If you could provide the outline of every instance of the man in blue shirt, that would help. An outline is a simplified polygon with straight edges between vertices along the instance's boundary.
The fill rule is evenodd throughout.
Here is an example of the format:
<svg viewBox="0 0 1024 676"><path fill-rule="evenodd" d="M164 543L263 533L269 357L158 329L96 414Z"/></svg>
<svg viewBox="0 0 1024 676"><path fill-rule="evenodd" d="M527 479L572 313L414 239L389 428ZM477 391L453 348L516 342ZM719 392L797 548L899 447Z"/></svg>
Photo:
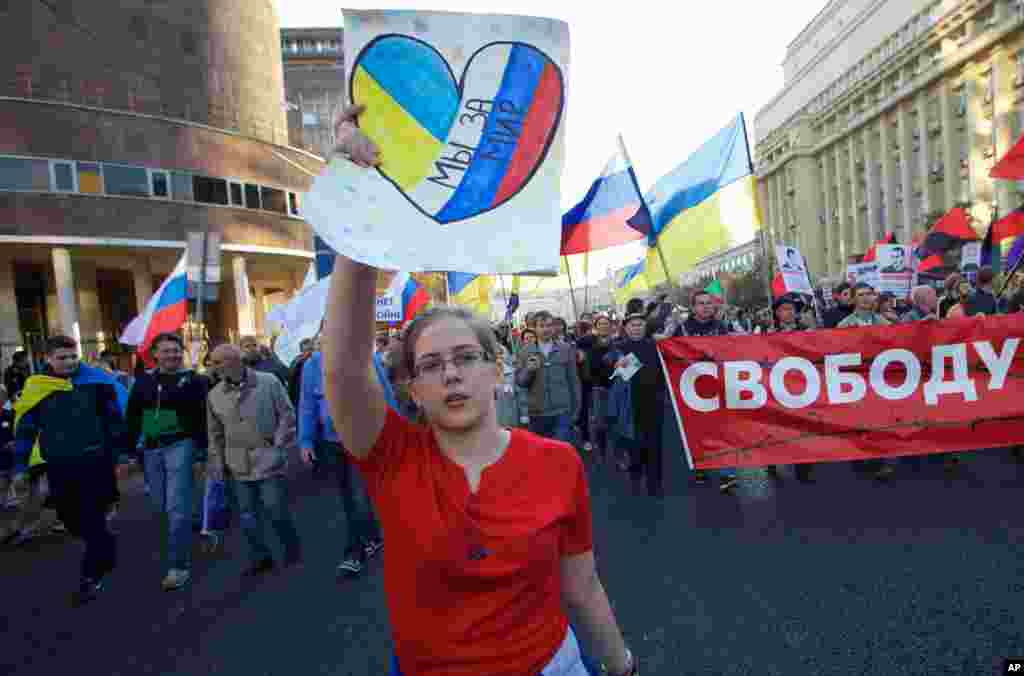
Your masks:
<svg viewBox="0 0 1024 676"><path fill-rule="evenodd" d="M338 571L339 575L354 577L363 573L367 560L382 549L383 541L368 496L357 469L346 457L329 414L327 401L323 392L322 357L319 351L308 358L303 366L298 420L300 449L304 461L310 465L316 460L333 469L336 475L347 522L347 543ZM397 410L397 403L384 371L384 364L375 356L375 366L391 407Z"/></svg>

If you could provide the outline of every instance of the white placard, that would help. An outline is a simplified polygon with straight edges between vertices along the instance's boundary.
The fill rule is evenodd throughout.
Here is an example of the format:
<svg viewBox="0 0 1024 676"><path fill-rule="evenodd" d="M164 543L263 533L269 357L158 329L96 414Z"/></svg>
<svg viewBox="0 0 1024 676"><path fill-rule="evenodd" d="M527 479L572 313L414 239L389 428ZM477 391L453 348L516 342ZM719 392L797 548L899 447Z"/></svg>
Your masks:
<svg viewBox="0 0 1024 676"><path fill-rule="evenodd" d="M869 262L871 263L848 264L847 269L847 282L852 285L862 282L869 284L874 289L879 290L881 283L879 271L879 266L877 262Z"/></svg>
<svg viewBox="0 0 1024 676"><path fill-rule="evenodd" d="M977 272L981 266L981 254L982 242L969 242L962 245L960 270L964 272Z"/></svg>
<svg viewBox="0 0 1024 676"><path fill-rule="evenodd" d="M810 282L805 259L797 248L777 244L776 252L777 267L783 278L787 292L792 292L806 294L813 294L813 288Z"/></svg>
<svg viewBox="0 0 1024 676"><path fill-rule="evenodd" d="M876 250L876 261L878 266L879 284L878 289L880 293L888 292L899 298L907 298L910 293L914 272L911 266L911 248L903 245L877 245Z"/></svg>
<svg viewBox="0 0 1024 676"><path fill-rule="evenodd" d="M415 271L452 270L474 273L517 273L527 271L557 272L561 233L560 181L563 165L570 36L566 22L542 18L392 10L344 10L346 83L354 103L367 106L359 121L360 129L380 147L381 166L366 170L335 156L304 198L304 216L337 253L379 268Z"/></svg>

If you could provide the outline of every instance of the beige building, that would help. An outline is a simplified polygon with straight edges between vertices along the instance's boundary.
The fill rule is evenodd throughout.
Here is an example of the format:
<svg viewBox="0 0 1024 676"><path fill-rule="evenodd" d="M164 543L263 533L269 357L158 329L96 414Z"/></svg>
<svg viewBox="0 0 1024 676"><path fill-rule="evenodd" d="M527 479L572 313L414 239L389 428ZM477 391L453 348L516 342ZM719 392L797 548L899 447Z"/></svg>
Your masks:
<svg viewBox="0 0 1024 676"><path fill-rule="evenodd" d="M127 0L117 3L61 3L59 12L47 3L0 3L0 60L7 73L0 80L0 368L18 348L38 350L44 338L61 333L77 337L87 358L104 349L118 350L117 337L143 308L182 254L189 233L207 231L220 235L222 246L220 297L204 307L205 332L212 343L265 329L265 311L300 287L313 256L310 226L300 217L301 196L324 163L317 155L289 146L278 20L272 5L244 0L183 0L172 3Z"/></svg>
<svg viewBox="0 0 1024 676"><path fill-rule="evenodd" d="M769 241L799 246L816 277L835 277L887 231L895 232L900 243L908 243L951 207L961 205L973 215L975 227L982 235L994 212L1003 215L1022 203L1016 184L987 177L993 162L1010 148L1024 128L1024 4L1017 0L831 0L789 46L784 64L785 88L757 114L755 128L759 196Z"/></svg>

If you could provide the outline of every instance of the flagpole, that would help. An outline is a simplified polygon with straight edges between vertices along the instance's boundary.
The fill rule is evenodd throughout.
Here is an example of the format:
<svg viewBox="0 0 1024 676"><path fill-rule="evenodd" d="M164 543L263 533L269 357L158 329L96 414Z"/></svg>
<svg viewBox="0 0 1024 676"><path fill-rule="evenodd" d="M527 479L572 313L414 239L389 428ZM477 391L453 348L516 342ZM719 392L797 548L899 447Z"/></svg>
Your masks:
<svg viewBox="0 0 1024 676"><path fill-rule="evenodd" d="M631 160L627 151L621 133L618 138L621 152L629 165L632 168L631 175L637 193L640 197L643 208L648 209L648 213L650 213L643 194L639 187L636 169ZM669 285L675 287L673 280L665 259L659 240L655 236L654 243L654 247L657 251ZM654 229L654 224L652 220L650 228Z"/></svg>
<svg viewBox="0 0 1024 676"><path fill-rule="evenodd" d="M578 314L576 306L575 294L572 280L571 271L567 256L563 256L566 266L570 289L570 294L574 317L578 323Z"/></svg>
<svg viewBox="0 0 1024 676"><path fill-rule="evenodd" d="M451 305L450 289L449 284L449 277L448 272L442 272L444 279L444 289L445 293L444 298L445 305Z"/></svg>

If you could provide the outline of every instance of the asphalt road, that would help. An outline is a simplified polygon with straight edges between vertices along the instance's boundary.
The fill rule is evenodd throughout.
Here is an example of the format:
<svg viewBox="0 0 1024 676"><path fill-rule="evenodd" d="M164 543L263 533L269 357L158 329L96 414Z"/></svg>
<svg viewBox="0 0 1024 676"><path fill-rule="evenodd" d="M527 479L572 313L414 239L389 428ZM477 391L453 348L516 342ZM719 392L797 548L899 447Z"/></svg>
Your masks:
<svg viewBox="0 0 1024 676"><path fill-rule="evenodd" d="M609 467L590 468L597 551L602 578L645 676L692 674L782 674L968 675L997 673L1003 657L1024 655L1024 574L1020 501L1024 470L1003 450L975 454L956 478L946 478L939 466L926 464L918 470L903 464L891 484L876 484L841 464L819 467L817 485L800 485L789 471L780 483L750 471L735 497L720 495L714 485L693 486L676 455L667 471L668 496L662 501L631 496L624 475ZM128 482L120 524L121 563L102 598L84 608L70 609L68 596L75 582L79 546L70 540L49 537L17 550L0 550L0 673L12 675L121 674L342 675L387 674L389 643L379 558L360 580L337 583L333 572L344 540L339 500L331 482L314 480L305 471L293 481L293 507L305 545L305 567L243 583L244 545L237 530L230 532L224 557L197 557L192 585L180 592L162 593L160 522L148 511L138 476Z"/></svg>

